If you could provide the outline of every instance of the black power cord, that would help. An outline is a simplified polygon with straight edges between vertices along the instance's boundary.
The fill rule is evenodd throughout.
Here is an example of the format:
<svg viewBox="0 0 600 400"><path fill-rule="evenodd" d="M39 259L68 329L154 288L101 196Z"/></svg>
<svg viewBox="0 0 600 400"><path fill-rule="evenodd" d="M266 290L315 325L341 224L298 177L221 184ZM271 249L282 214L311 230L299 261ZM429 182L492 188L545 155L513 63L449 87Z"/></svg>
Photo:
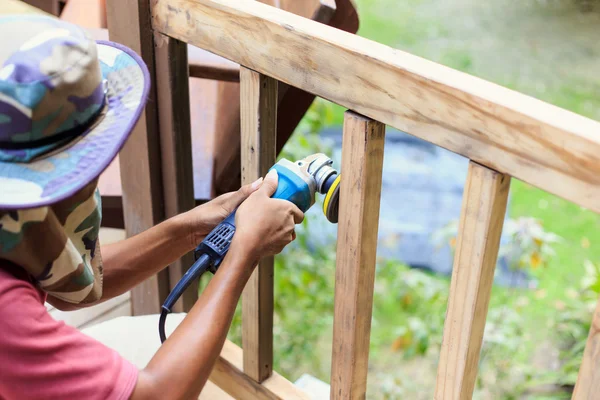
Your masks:
<svg viewBox="0 0 600 400"><path fill-rule="evenodd" d="M187 271L168 296L162 307L159 322L159 333L162 344L166 339L165 329L166 317L171 311L173 306L182 294L195 279L200 277L204 272L209 271L215 274L228 251L235 231L235 211L211 231L203 241L199 244L195 250L196 261Z"/></svg>
<svg viewBox="0 0 600 400"><path fill-rule="evenodd" d="M159 333L162 344L166 339L165 328L166 318L175 303L183 293L196 278L200 277L203 273L207 271L210 265L210 258L208 254L202 254L188 270L174 288L165 301L162 307L159 322Z"/></svg>

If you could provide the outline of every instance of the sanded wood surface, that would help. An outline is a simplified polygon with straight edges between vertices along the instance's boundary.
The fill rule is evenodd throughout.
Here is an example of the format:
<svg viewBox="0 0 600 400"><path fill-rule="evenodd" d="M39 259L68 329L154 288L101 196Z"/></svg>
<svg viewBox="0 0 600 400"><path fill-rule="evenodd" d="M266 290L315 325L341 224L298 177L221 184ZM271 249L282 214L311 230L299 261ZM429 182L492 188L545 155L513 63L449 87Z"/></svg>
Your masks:
<svg viewBox="0 0 600 400"><path fill-rule="evenodd" d="M154 28L168 35L181 39L286 83L300 88L457 153L500 172L508 174L600 213L600 123L472 76L392 48L253 1L219 0L156 0L153 10Z"/></svg>
<svg viewBox="0 0 600 400"><path fill-rule="evenodd" d="M156 84L151 84L149 100L139 120L119 155L125 228L128 236L135 235L159 223L164 217L162 185L160 162L160 144L157 113ZM110 40L126 45L142 57L148 67L152 81L155 82L154 53L154 42L150 24L150 7L147 2L134 0L107 0L107 18ZM141 283L132 290L133 315L159 313L161 304L168 292L168 271L165 270Z"/></svg>
<svg viewBox="0 0 600 400"><path fill-rule="evenodd" d="M592 317L592 322L584 353L577 380L572 397L573 400L597 400L600 394L600 300Z"/></svg>
<svg viewBox="0 0 600 400"><path fill-rule="evenodd" d="M385 126L379 122L374 121L348 110L345 115L343 137L340 196L335 285L335 304L333 334L333 348L331 382L331 400L365 399L366 390L376 255L385 135Z"/></svg>
<svg viewBox="0 0 600 400"><path fill-rule="evenodd" d="M451 283L450 294L444 327L444 333L438 370L435 400L467 400L472 398L478 367L478 363L493 281L503 223L505 215L510 183L509 177L472 162L470 162L463 197L462 209Z"/></svg>
<svg viewBox="0 0 600 400"><path fill-rule="evenodd" d="M241 140L242 178L243 184L250 183L265 175L276 160L275 150L277 106L277 81L242 67L240 73L241 91ZM261 260L247 283L242 296L242 334L244 354L244 372L259 383L271 375L273 360L273 257L268 257Z"/></svg>
<svg viewBox="0 0 600 400"><path fill-rule="evenodd" d="M275 372L267 379L260 384L249 378L242 369L244 363L243 358L242 350L228 339L225 343L220 356L214 367L209 379L237 400L309 400L310 397L286 379Z"/></svg>
<svg viewBox="0 0 600 400"><path fill-rule="evenodd" d="M170 218L187 211L195 206L193 182L192 145L190 117L190 103L187 52L187 44L160 34L155 34L155 61L156 65L159 131L162 166L162 181L165 218ZM186 254L168 267L170 289L173 289L194 261L193 252ZM174 306L173 311L178 312L189 311L197 300L198 295L196 286L191 284Z"/></svg>

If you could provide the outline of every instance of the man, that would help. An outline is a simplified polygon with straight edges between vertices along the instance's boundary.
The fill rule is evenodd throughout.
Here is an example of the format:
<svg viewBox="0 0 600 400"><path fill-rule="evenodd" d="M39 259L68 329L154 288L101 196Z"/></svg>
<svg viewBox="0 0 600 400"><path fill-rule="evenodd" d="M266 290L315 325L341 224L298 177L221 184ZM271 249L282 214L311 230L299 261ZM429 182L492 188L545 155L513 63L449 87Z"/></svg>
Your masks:
<svg viewBox="0 0 600 400"><path fill-rule="evenodd" d="M116 43L92 41L82 29L58 20L36 16L15 16L0 19L0 37L4 38L0 51L0 399L178 399L197 398L222 348L238 299L258 260L262 257L277 254L295 237L294 226L303 220L303 213L290 202L270 198L277 186L277 174L270 174L265 178L164 222L136 236L110 246L100 246L98 238L101 216L100 198L96 186L98 177L120 150L143 110L150 83L146 66L134 52ZM47 301L63 311L96 304L122 294L193 249L216 225L239 206L236 216L237 231L226 259L191 311L160 348L145 368L140 371L110 348L49 316L43 303Z"/></svg>

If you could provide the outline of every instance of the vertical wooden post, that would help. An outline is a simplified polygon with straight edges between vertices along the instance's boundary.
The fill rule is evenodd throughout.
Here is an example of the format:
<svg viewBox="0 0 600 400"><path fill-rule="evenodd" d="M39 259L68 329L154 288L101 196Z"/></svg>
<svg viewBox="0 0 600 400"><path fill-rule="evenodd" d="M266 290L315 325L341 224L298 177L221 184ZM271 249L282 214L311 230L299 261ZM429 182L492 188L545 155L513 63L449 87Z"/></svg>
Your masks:
<svg viewBox="0 0 600 400"><path fill-rule="evenodd" d="M242 67L240 71L241 145L242 184L250 183L265 175L276 159L275 147L276 143L277 91L278 81ZM249 281L242 296L242 322L243 358L244 372L259 383L272 375L273 342L273 257L261 260Z"/></svg>
<svg viewBox="0 0 600 400"><path fill-rule="evenodd" d="M573 400L593 400L597 399L600 393L600 301L599 301L594 312L591 326L577 380L572 397Z"/></svg>
<svg viewBox="0 0 600 400"><path fill-rule="evenodd" d="M335 287L335 307L333 333L333 348L331 382L331 400L365 399L366 388L375 269L385 134L385 127L382 123L374 121L347 110L344 121L339 216Z"/></svg>
<svg viewBox="0 0 600 400"><path fill-rule="evenodd" d="M193 208L195 204L194 193L192 155L191 151L192 147L190 117L189 75L188 70L187 44L158 33L154 33L155 47L156 82L158 102L158 117L162 164L163 192L165 217L169 218ZM191 251L169 267L169 276L170 290L174 287L194 261ZM196 285L191 285L176 304L173 311L178 312L185 312L189 311L197 299L197 289Z"/></svg>
<svg viewBox="0 0 600 400"><path fill-rule="evenodd" d="M501 234L505 215L510 183L510 178L471 161L464 191L461 217L451 283L450 294L446 315L441 353L438 369L435 400L467 400L472 398L478 367L478 363L493 281Z"/></svg>
<svg viewBox="0 0 600 400"><path fill-rule="evenodd" d="M157 103L154 55L154 41L150 21L150 5L148 1L126 0L107 0L107 19L110 40L126 45L142 57L148 67L152 83L146 108L119 156L122 187L123 209L126 233L131 236L141 232L160 222L164 217L157 110ZM132 309L133 315L151 314L160 312L161 301L168 293L168 276L166 270L140 284L132 290Z"/></svg>

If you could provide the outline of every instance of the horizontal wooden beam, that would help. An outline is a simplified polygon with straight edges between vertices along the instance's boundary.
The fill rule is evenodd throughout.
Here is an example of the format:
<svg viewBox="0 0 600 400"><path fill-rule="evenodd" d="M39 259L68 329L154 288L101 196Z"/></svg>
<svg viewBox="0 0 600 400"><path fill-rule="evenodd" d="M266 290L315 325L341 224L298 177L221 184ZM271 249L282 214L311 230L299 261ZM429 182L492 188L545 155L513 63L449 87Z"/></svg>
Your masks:
<svg viewBox="0 0 600 400"><path fill-rule="evenodd" d="M224 58L207 51L194 46L187 46L189 69L189 76L195 78L223 81L239 82L239 65ZM108 40L108 30L101 28L93 28L85 27L85 30L88 31L95 40Z"/></svg>
<svg viewBox="0 0 600 400"><path fill-rule="evenodd" d="M163 33L214 53L261 73L326 99L469 158L492 169L515 177L600 213L600 123L489 82L395 49L254 1L242 0L153 0L153 28Z"/></svg>
<svg viewBox="0 0 600 400"><path fill-rule="evenodd" d="M274 372L271 376L260 384L253 380L243 372L243 350L233 343L227 340L225 343L220 356L214 367L209 379L223 390L233 397L239 400L308 400L310 397L286 379Z"/></svg>

